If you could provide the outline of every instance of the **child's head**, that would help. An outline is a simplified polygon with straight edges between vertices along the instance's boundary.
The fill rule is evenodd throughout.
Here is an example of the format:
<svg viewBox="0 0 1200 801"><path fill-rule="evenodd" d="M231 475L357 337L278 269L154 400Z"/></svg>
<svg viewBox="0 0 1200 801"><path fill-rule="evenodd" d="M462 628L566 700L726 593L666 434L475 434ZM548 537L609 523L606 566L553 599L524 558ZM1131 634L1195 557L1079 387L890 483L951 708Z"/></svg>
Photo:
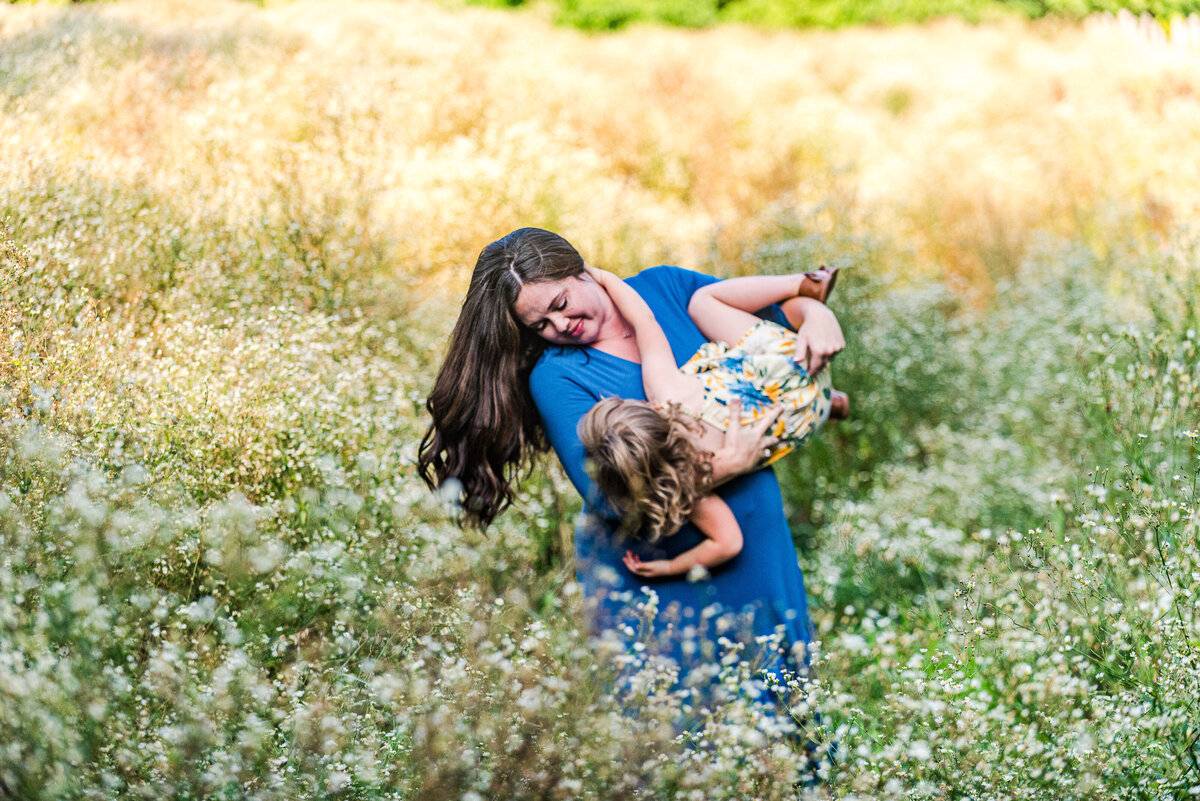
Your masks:
<svg viewBox="0 0 1200 801"><path fill-rule="evenodd" d="M625 515L625 529L639 530L651 540L672 532L685 522L697 500L708 491L712 470L708 454L700 450L688 435L689 430L698 431L698 423L673 405L661 411L646 402L617 398L608 398L598 402L579 423L580 438L589 457L591 474L609 501Z"/></svg>

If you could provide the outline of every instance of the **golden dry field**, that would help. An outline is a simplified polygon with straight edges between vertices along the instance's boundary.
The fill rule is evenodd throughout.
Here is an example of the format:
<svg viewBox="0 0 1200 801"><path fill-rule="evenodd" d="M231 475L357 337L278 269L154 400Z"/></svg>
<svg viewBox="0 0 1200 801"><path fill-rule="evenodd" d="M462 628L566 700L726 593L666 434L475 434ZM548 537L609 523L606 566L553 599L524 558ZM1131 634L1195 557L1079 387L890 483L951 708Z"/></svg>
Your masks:
<svg viewBox="0 0 1200 801"><path fill-rule="evenodd" d="M552 224L594 258L628 270L661 257L696 265L714 254L728 261L778 215L821 208L828 227L879 232L907 244L921 273L951 272L981 283L1011 272L1037 231L1071 235L1117 224L1132 235L1162 234L1197 214L1197 47L1155 42L1102 22L1082 28L1018 24L973 28L950 20L924 27L770 34L732 27L699 32L646 28L604 38L551 28L535 15L399 3L287 3L262 11L237 3L162 3L99 6L73 13L47 6L5 10L3 36L19 45L5 58L12 82L5 121L5 183L28 180L29 171L86 169L91 176L172 200L182 213L239 225L264 215L327 216L356 227L407 287L419 276L463 275L480 243L525 222Z"/></svg>
<svg viewBox="0 0 1200 801"><path fill-rule="evenodd" d="M776 33L728 25L700 31L641 26L603 36L554 27L545 8L509 12L430 2L118 2L0 8L0 799L129 798L613 799L952 798L1190 798L1200 792L1197 457L1200 422L1200 33L1182 21L1164 29L1129 17L971 25L948 19L918 26ZM479 249L522 225L558 231L590 262L627 275L663 262L726 276L842 265L838 304L850 346L837 365L857 415L779 468L822 647L817 678L797 681L790 715L768 715L736 689L755 679L747 662L725 661L726 701L681 735L671 724L681 702L661 667L584 636L569 542L579 498L552 465L525 481L522 502L487 532L460 531L413 470L429 389Z"/></svg>

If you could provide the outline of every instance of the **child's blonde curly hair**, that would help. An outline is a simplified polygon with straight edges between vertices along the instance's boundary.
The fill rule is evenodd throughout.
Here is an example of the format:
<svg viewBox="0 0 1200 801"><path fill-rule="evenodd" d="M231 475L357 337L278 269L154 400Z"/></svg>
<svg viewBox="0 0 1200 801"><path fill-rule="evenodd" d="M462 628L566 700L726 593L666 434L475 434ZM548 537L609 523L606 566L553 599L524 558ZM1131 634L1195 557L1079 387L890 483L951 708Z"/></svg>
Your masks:
<svg viewBox="0 0 1200 801"><path fill-rule="evenodd" d="M623 513L623 531L637 531L651 541L674 532L687 520L697 500L711 490L711 453L698 448L688 434L700 432L700 423L672 403L660 411L647 402L618 398L607 398L596 404L580 421L578 433L589 458L589 471L610 503Z"/></svg>

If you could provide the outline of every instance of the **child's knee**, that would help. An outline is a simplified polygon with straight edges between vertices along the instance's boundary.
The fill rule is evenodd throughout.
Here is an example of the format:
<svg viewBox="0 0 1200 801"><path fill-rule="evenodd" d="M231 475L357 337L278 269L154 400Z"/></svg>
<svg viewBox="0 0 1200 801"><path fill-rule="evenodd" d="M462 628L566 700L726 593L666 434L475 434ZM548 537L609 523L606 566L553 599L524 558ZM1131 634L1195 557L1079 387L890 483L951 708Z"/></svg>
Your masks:
<svg viewBox="0 0 1200 801"><path fill-rule="evenodd" d="M798 329L803 322L804 318L802 309L803 301L800 297L792 297L781 302L780 306L787 320L790 327L794 330Z"/></svg>

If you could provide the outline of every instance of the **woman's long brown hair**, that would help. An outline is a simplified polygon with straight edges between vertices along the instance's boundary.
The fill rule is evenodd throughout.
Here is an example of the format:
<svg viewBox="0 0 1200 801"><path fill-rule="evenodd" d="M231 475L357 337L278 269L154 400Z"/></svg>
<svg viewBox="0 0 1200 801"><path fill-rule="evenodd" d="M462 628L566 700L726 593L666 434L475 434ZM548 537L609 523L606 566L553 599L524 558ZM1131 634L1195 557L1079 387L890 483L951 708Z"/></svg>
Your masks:
<svg viewBox="0 0 1200 801"><path fill-rule="evenodd" d="M535 455L548 449L528 385L530 372L547 343L519 323L512 308L523 285L582 275L585 266L578 252L562 237L540 229L523 227L488 245L480 254L443 363L426 406L433 420L419 447L418 472L432 488L441 488L453 481L460 482L463 522L484 527L513 502L512 483L520 472L530 468Z"/></svg>

